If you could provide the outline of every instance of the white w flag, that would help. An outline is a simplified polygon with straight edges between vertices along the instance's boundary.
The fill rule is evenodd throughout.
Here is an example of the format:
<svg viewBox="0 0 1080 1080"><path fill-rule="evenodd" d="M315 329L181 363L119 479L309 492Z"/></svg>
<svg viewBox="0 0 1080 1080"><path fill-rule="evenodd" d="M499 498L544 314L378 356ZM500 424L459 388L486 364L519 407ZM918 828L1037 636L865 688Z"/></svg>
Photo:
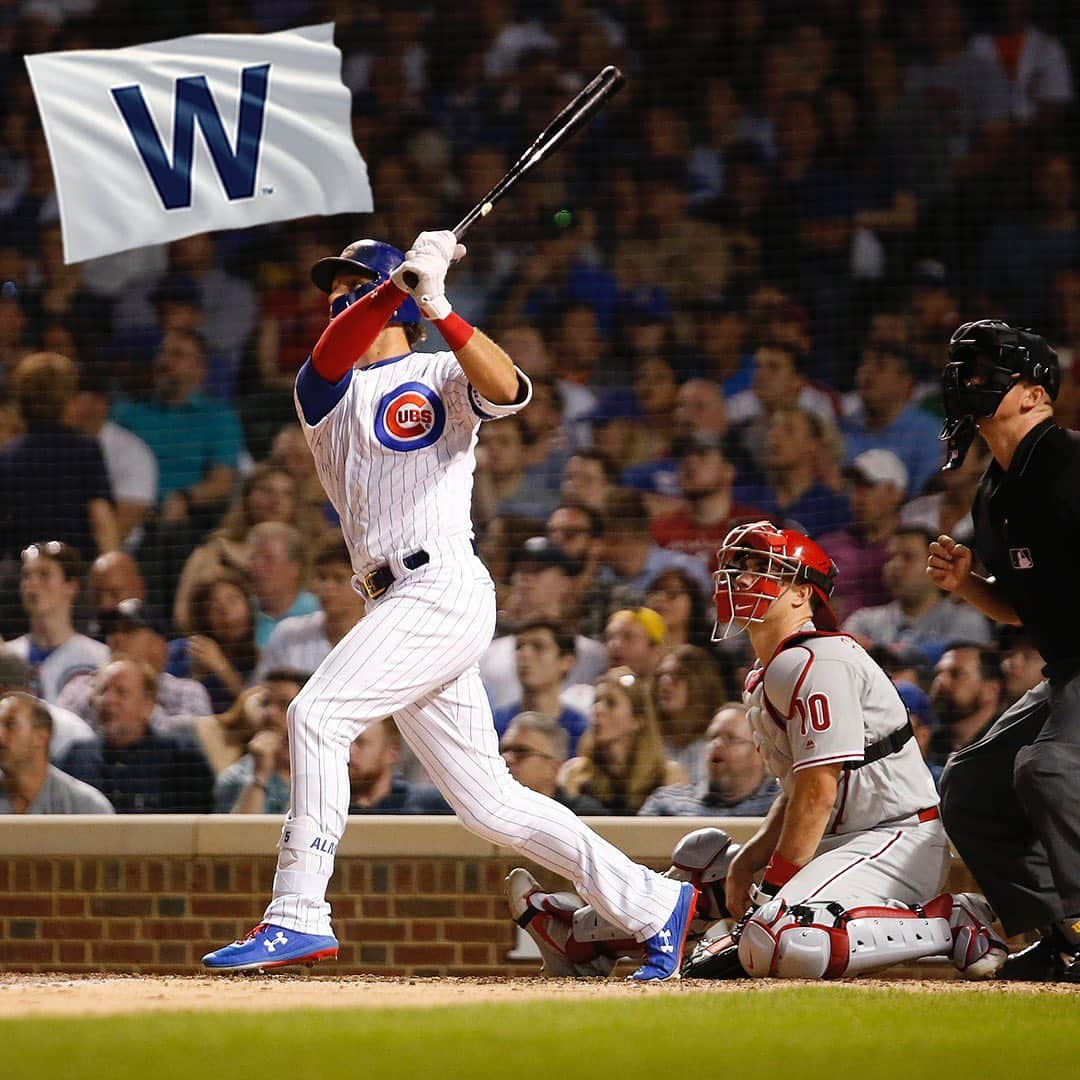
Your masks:
<svg viewBox="0 0 1080 1080"><path fill-rule="evenodd" d="M61 214L65 259L70 263L206 231L240 228L299 216L373 210L366 166L351 138L349 90L341 82L341 54L333 43L333 23L262 35L206 34L113 50L72 51L28 56L27 63L49 148Z"/></svg>

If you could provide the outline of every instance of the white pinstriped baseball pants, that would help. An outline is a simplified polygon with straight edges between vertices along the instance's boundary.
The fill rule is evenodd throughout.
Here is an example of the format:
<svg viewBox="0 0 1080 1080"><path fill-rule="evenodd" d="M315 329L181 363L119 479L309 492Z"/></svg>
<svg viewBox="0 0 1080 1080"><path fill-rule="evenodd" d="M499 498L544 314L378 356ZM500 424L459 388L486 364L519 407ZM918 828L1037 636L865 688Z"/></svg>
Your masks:
<svg viewBox="0 0 1080 1080"><path fill-rule="evenodd" d="M495 620L494 586L480 559L461 551L452 558L438 559L399 580L331 652L288 709L292 771L291 805L284 827L273 894L264 921L311 934L331 934L330 907L324 898L336 848L347 821L349 797L348 755L351 742L370 723L392 714L402 735L467 828L487 840L511 848L572 880L578 892L605 918L642 940L656 933L671 915L680 885L637 864L590 829L568 809L514 781L501 755L477 661L491 641Z"/></svg>

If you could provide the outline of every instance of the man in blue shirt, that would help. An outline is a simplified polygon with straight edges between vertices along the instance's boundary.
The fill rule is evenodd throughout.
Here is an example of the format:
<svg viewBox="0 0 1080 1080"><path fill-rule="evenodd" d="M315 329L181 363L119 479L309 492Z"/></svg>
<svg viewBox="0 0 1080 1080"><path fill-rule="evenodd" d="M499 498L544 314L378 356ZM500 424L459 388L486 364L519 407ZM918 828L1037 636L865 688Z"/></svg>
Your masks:
<svg viewBox="0 0 1080 1080"><path fill-rule="evenodd" d="M201 394L206 372L205 346L200 334L177 329L166 332L153 361L153 396L150 400L121 402L113 410L113 420L139 436L151 449L159 464L160 517L166 525L185 522L193 512L224 501L231 491L243 443L239 420L232 409Z"/></svg>
<svg viewBox="0 0 1080 1080"><path fill-rule="evenodd" d="M494 726L501 739L514 718L523 711L537 713L558 721L569 737L568 756L575 754L577 741L588 725L587 716L559 699L564 680L576 663L574 635L556 623L544 620L535 620L522 626L515 635L515 657L517 673L523 691L522 698L494 711Z"/></svg>
<svg viewBox="0 0 1080 1080"><path fill-rule="evenodd" d="M908 471L910 497L921 494L927 481L940 469L942 458L941 444L938 439L940 423L913 402L914 378L909 354L901 348L880 343L867 346L855 374L856 392L852 408L839 423L846 440L846 463L850 463L866 450L876 448L887 449L896 454Z"/></svg>

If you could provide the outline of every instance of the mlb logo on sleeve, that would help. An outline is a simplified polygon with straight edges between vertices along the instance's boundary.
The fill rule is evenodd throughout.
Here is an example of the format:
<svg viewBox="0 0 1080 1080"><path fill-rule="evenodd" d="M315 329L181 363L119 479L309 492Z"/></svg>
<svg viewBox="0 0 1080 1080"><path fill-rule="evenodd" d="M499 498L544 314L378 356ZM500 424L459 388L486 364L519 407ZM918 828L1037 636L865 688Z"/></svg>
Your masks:
<svg viewBox="0 0 1080 1080"><path fill-rule="evenodd" d="M377 404L375 412L375 434L379 442L391 450L406 452L428 447L438 440L444 430L446 417L445 408L440 398L433 390L422 383L413 381L399 385L383 396Z"/></svg>
<svg viewBox="0 0 1080 1080"><path fill-rule="evenodd" d="M1021 548L1011 548L1009 551L1011 563L1014 569L1021 570L1030 569L1034 567L1034 562L1030 548L1023 547Z"/></svg>

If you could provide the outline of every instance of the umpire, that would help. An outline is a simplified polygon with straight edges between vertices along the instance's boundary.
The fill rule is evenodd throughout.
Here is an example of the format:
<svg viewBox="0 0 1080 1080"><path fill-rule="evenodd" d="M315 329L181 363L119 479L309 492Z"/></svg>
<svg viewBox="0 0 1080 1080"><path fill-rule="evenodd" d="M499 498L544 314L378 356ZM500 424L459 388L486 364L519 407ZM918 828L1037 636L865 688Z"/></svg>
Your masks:
<svg viewBox="0 0 1080 1080"><path fill-rule="evenodd" d="M981 738L951 756L941 779L942 809L946 830L1010 935L1041 928L1041 940L1006 960L999 979L1080 982L1080 569L1080 435L1057 426L1052 405L1061 383L1057 356L1041 337L990 319L962 325L953 336L942 382L946 421L941 438L949 440L945 470L961 464L977 430L994 456L980 483L973 506L974 550L990 576L972 572L973 552L944 535L931 545L927 571L933 580L996 621L1025 627L1045 660L1044 681L1011 706Z"/></svg>

